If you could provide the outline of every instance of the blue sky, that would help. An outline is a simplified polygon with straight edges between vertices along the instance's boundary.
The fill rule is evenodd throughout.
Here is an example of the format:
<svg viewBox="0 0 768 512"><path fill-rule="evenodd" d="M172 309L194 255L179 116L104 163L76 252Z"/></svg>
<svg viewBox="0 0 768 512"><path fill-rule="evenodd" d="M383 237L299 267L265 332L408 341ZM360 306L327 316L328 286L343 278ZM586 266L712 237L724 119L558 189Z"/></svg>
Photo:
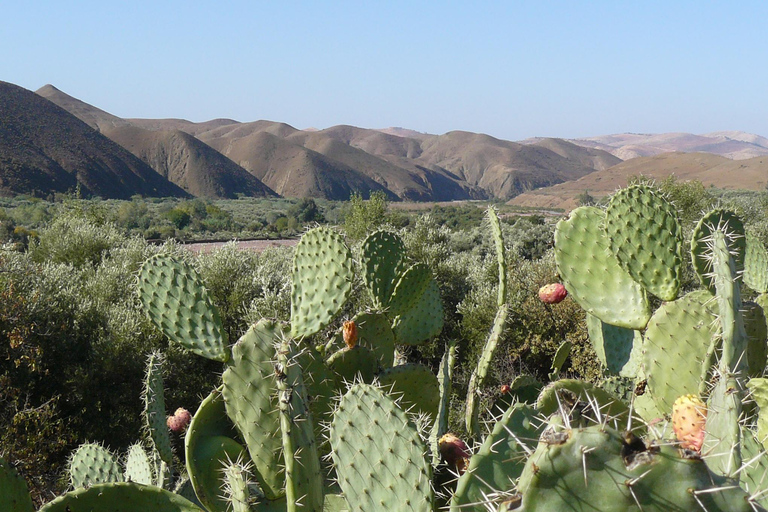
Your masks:
<svg viewBox="0 0 768 512"><path fill-rule="evenodd" d="M431 133L465 129L513 140L534 136L575 137L621 132L652 133L678 131L701 133L722 130L743 130L768 136L768 2L615 2L536 1L476 2L361 1L353 2L243 1L221 2L172 1L72 2L12 2L3 6L0 22L0 79L34 90L47 83L120 117L177 117L197 121L226 116L240 121L271 119L302 128L349 124L370 128L400 126Z"/></svg>

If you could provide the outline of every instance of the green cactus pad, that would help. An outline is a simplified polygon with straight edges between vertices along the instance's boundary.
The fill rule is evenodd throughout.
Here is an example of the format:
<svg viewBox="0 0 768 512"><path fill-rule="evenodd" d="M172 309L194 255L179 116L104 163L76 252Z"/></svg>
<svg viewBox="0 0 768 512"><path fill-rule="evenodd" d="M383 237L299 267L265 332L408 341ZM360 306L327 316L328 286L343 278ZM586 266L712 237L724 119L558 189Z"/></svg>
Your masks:
<svg viewBox="0 0 768 512"><path fill-rule="evenodd" d="M746 239L746 248L744 264L743 280L745 284L758 293L768 293L768 252L760 239L753 235L747 234Z"/></svg>
<svg viewBox="0 0 768 512"><path fill-rule="evenodd" d="M614 424L624 427L628 424L630 411L628 406L616 397L591 383L572 379L561 379L548 385L542 390L536 405L537 411L546 417L559 412L561 407L570 408L575 404L569 402L573 399L598 406L600 415L610 421L608 424ZM589 415L594 418L595 414L591 406Z"/></svg>
<svg viewBox="0 0 768 512"><path fill-rule="evenodd" d="M115 456L107 449L99 444L91 443L86 443L79 446L70 457L68 463L68 471L70 484L73 489L89 487L98 484L119 482L123 481L123 472Z"/></svg>
<svg viewBox="0 0 768 512"><path fill-rule="evenodd" d="M34 512L35 508L31 499L26 482L10 464L2 458L0 458L0 510L11 512Z"/></svg>
<svg viewBox="0 0 768 512"><path fill-rule="evenodd" d="M383 368L387 368L392 367L394 363L395 343L395 336L392 330L391 325L384 314L378 313L360 313L353 318L358 330L358 344L368 348L375 354L379 361L379 365Z"/></svg>
<svg viewBox="0 0 768 512"><path fill-rule="evenodd" d="M610 373L624 377L632 378L636 377L642 358L642 346L643 338L640 331L619 327L604 323L594 315L587 314L586 321L590 340L600 361Z"/></svg>
<svg viewBox="0 0 768 512"><path fill-rule="evenodd" d="M406 270L400 277L392 294L387 313L392 317L406 313L415 306L417 302L425 292L429 283L433 280L432 273L429 267L423 263L417 263Z"/></svg>
<svg viewBox="0 0 768 512"><path fill-rule="evenodd" d="M613 195L605 213L605 230L610 242L610 248L623 268L646 290L665 301L674 300L679 290L683 259L682 248L682 231L675 208L660 195L646 185L634 185L621 190Z"/></svg>
<svg viewBox="0 0 768 512"><path fill-rule="evenodd" d="M393 322L392 328L398 343L410 345L418 345L439 334L443 327L443 308L438 285L434 279L430 279L425 289L413 306L406 312L396 317Z"/></svg>
<svg viewBox="0 0 768 512"><path fill-rule="evenodd" d="M362 382L371 383L379 369L377 356L371 350L361 345L358 345L352 348L344 348L336 352L329 357L327 361L328 367L335 373L337 381L337 388L343 388L345 383L362 380Z"/></svg>
<svg viewBox="0 0 768 512"><path fill-rule="evenodd" d="M387 231L378 231L369 235L362 243L362 264L364 271L363 276L365 284L376 308L382 311L388 307L400 275L404 269L404 262L405 248L400 236Z"/></svg>
<svg viewBox="0 0 768 512"><path fill-rule="evenodd" d="M706 378L706 372L710 365L713 345L713 337L717 331L715 305L712 296L707 292L702 290L690 293L672 302L665 303L656 311L648 325L645 335L643 360L649 390L660 411L669 414L676 399L682 395L689 394L699 395L702 384Z"/></svg>
<svg viewBox="0 0 768 512"><path fill-rule="evenodd" d="M762 507L768 506L768 454L766 454L765 449L755 437L754 432L743 427L741 431L742 443L742 452L744 469L741 471L739 484L744 490L752 496L756 496L755 502Z"/></svg>
<svg viewBox="0 0 768 512"><path fill-rule="evenodd" d="M742 313L745 330L748 338L747 357L749 375L753 377L761 377L765 368L768 349L768 328L766 322L766 317L764 309L755 302L742 302Z"/></svg>
<svg viewBox="0 0 768 512"><path fill-rule="evenodd" d="M735 213L725 210L718 209L711 212L701 219L694 230L691 241L691 253L693 267L702 285L713 294L715 293L715 285L713 277L712 258L712 236L715 230L719 230L726 234L728 249L734 257L736 264L736 269L739 274L744 268L744 262L746 250L746 240L743 223Z"/></svg>
<svg viewBox="0 0 768 512"><path fill-rule="evenodd" d="M716 383L707 400L707 413L705 429L706 433L702 449L707 465L718 475L736 477L742 462L740 429L739 422L742 410L740 394L735 392L734 379L722 378Z"/></svg>
<svg viewBox="0 0 768 512"><path fill-rule="evenodd" d="M144 401L144 408L143 413L145 426L154 447L163 462L169 465L173 463L173 454L170 436L166 421L166 409L164 397L164 387L162 371L163 360L159 352L152 352L148 358L142 397ZM138 483L146 483L142 481Z"/></svg>
<svg viewBox="0 0 768 512"><path fill-rule="evenodd" d="M255 475L266 497L271 500L276 499L283 495L284 475L281 466L281 450L282 446L277 397L277 386L275 378L275 363L276 359L275 344L285 336L282 326L274 322L263 319L249 329L232 348L232 358L222 377L223 386L222 393L226 406L227 413L245 442L256 469Z"/></svg>
<svg viewBox="0 0 768 512"><path fill-rule="evenodd" d="M619 431L599 425L586 428L561 431L553 435L545 431L535 452L529 459L520 480L523 494L521 512L551 511L654 512L688 512L696 510L711 512L748 512L754 510L745 492L739 488L737 482L719 477L711 472L699 457L682 458L677 448L668 445L647 449L642 442Z"/></svg>
<svg viewBox="0 0 768 512"><path fill-rule="evenodd" d="M285 493L288 512L293 512L300 509L310 512L322 512L323 504L324 485L315 435L312 415L309 411L307 396L303 381L302 369L296 358L295 346L288 339L284 339L277 352L278 367L276 371L281 372L277 380L279 395L279 410L285 471Z"/></svg>
<svg viewBox="0 0 768 512"><path fill-rule="evenodd" d="M431 485L432 468L425 458L426 449L415 427L407 415L381 390L367 384L355 384L341 399L331 423L330 436L332 455L341 489L352 511L399 510L432 512L434 499Z"/></svg>
<svg viewBox="0 0 768 512"><path fill-rule="evenodd" d="M438 413L430 433L430 446L432 453L432 464L434 468L440 463L439 440L444 434L448 432L452 382L453 378L453 368L455 363L457 346L457 340L452 340L449 344L444 353L439 366L437 377L439 388L439 404Z"/></svg>
<svg viewBox="0 0 768 512"><path fill-rule="evenodd" d="M319 227L305 233L296 248L293 261L291 296L291 335L298 338L312 335L326 327L340 310L350 295L354 278L351 253L339 235L329 228Z"/></svg>
<svg viewBox="0 0 768 512"><path fill-rule="evenodd" d="M189 425L185 439L185 450L186 466L195 494L202 504L211 512L228 512L228 504L221 497L223 478L222 470L228 460L248 459L246 449L236 440L238 433L227 416L224 402L219 388L203 400Z"/></svg>
<svg viewBox="0 0 768 512"><path fill-rule="evenodd" d="M768 379L764 378L752 378L747 383L750 393L750 398L754 401L758 408L758 414L756 423L757 429L757 438L762 441L763 446L768 448Z"/></svg>
<svg viewBox="0 0 768 512"><path fill-rule="evenodd" d="M225 483L222 490L223 496L229 504L232 512L250 512L250 508L252 500L251 496L250 485L252 485L250 467L240 461L228 461L222 470L223 474L223 479Z"/></svg>
<svg viewBox="0 0 768 512"><path fill-rule="evenodd" d="M338 393L338 389L335 375L331 369L327 367L318 351L306 346L297 356L297 360L303 372L303 381L308 399L310 412L314 420L316 439L324 439L322 424L330 421L333 408L333 399Z"/></svg>
<svg viewBox="0 0 768 512"><path fill-rule="evenodd" d="M572 347L572 343L566 340L561 343L556 352L553 358L550 370L549 379L556 380L571 351Z"/></svg>
<svg viewBox="0 0 768 512"><path fill-rule="evenodd" d="M558 222L555 233L555 256L560 275L569 294L582 308L609 324L632 329L643 329L650 318L650 309L644 290L620 265L615 256L610 252L608 239L602 228L606 213L596 207L581 207L572 211L569 218Z"/></svg>
<svg viewBox="0 0 768 512"><path fill-rule="evenodd" d="M196 354L214 360L226 362L229 356L227 345L226 333L223 329L219 312L210 299L207 291L196 271L189 265L181 261L177 261L166 255L158 254L144 262L139 273L139 297L150 320L171 340L180 344Z"/></svg>
<svg viewBox="0 0 768 512"><path fill-rule="evenodd" d="M78 489L59 497L42 507L39 512L189 512L203 512L200 508L184 498L171 492L156 487L133 483L112 483L95 485L87 489Z"/></svg>
<svg viewBox="0 0 768 512"><path fill-rule="evenodd" d="M440 385L437 378L428 367L418 363L409 363L388 368L379 375L378 379L382 389L395 398L403 409L418 413L427 414L432 420L436 419L440 403Z"/></svg>
<svg viewBox="0 0 768 512"><path fill-rule="evenodd" d="M478 450L471 458L467 471L460 477L451 502L451 512L461 512L471 505L486 502L488 496L507 491L513 488L524 467L526 458L535 449L535 441L541 433L541 422L533 408L525 404L515 404L504 413Z"/></svg>
<svg viewBox="0 0 768 512"><path fill-rule="evenodd" d="M506 302L507 280L506 247L505 247L501 225L496 209L491 206L486 210L486 218L490 226L496 252L499 277L499 282L497 300L497 306L501 307Z"/></svg>
<svg viewBox="0 0 768 512"><path fill-rule="evenodd" d="M125 460L125 468L124 477L126 482L134 482L146 485L153 485L154 480L154 476L150 459L141 444L137 443L130 446L127 452Z"/></svg>

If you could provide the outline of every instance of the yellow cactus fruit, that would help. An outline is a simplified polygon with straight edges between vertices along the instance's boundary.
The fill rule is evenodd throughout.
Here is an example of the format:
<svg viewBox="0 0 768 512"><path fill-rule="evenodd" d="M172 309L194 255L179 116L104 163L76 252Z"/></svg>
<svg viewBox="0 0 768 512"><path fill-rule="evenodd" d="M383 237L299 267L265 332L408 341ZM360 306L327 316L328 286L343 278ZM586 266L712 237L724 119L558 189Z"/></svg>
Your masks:
<svg viewBox="0 0 768 512"><path fill-rule="evenodd" d="M700 452L705 436L705 428L707 413L706 405L696 396L692 394L688 394L679 397L673 404L672 423L676 437L682 448Z"/></svg>

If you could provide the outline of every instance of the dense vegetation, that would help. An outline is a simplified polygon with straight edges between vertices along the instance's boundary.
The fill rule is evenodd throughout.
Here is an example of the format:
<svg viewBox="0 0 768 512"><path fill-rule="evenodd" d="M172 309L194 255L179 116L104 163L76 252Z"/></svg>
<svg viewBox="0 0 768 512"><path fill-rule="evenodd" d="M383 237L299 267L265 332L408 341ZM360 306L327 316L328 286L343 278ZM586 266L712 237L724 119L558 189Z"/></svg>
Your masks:
<svg viewBox="0 0 768 512"><path fill-rule="evenodd" d="M122 449L135 440L140 430L140 396L146 353L159 348L167 355L166 400L169 411L182 406L194 411L202 396L218 382L220 367L171 345L153 328L140 309L134 287L136 270L149 255L159 252L173 253L196 266L221 313L230 340L234 340L252 323L263 316L286 320L289 315L291 248L271 249L261 253L240 251L231 243L212 253L194 257L171 239L160 246L145 242L150 229L167 226L169 236L208 232L217 234L254 232L264 234L266 226L275 226L275 234L285 235L313 222L339 223L354 252L359 250L359 241L371 230L386 224L400 232L410 259L428 264L439 284L446 318L440 337L404 355L410 360L423 362L436 369L447 341L458 340L459 348L453 411L461 415L467 384L496 313L497 267L492 241L474 206L437 208L429 214L415 215L389 210L383 196L365 200L356 196L347 204L281 200L187 201L65 201L54 203L21 199L5 203L0 215L0 236L9 241L0 252L0 433L0 453L17 462L40 502L63 490L61 471L68 452L87 439ZM554 352L564 339L574 344L565 374L594 382L601 371L587 339L582 310L569 299L553 308L537 300L538 288L558 278L552 251L553 220L535 216L507 216L502 228L507 249L509 319L491 371L491 390L525 372L546 381ZM768 193L715 195L698 184L667 181L659 185L679 207L686 230L702 210L719 201L730 205L748 221L748 229L766 241ZM323 343L347 316L364 309L368 298L359 287L337 322L316 338ZM286 232L277 228L278 219L286 219ZM451 422L459 430L460 421Z"/></svg>

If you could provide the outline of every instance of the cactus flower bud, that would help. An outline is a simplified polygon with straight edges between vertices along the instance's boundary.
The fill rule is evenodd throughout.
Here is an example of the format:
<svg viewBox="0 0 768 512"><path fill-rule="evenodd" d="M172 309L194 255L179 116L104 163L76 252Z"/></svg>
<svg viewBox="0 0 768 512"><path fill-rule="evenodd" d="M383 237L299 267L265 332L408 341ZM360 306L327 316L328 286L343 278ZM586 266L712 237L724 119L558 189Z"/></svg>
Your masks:
<svg viewBox="0 0 768 512"><path fill-rule="evenodd" d="M343 338L345 343L349 349L354 348L357 344L358 336L357 327L354 321L345 321L343 325Z"/></svg>
<svg viewBox="0 0 768 512"><path fill-rule="evenodd" d="M467 468L471 454L465 442L451 433L447 433L441 437L438 443L440 452L443 459L450 465L455 467L460 474L463 474Z"/></svg>
<svg viewBox="0 0 768 512"><path fill-rule="evenodd" d="M674 432L682 448L700 452L702 447L705 435L705 427L707 415L707 410L706 406L699 398L691 394L680 396L673 404L672 421Z"/></svg>
<svg viewBox="0 0 768 512"><path fill-rule="evenodd" d="M547 304L556 304L564 300L567 295L567 292L564 286L560 283L553 283L541 287L538 293L541 301Z"/></svg>

